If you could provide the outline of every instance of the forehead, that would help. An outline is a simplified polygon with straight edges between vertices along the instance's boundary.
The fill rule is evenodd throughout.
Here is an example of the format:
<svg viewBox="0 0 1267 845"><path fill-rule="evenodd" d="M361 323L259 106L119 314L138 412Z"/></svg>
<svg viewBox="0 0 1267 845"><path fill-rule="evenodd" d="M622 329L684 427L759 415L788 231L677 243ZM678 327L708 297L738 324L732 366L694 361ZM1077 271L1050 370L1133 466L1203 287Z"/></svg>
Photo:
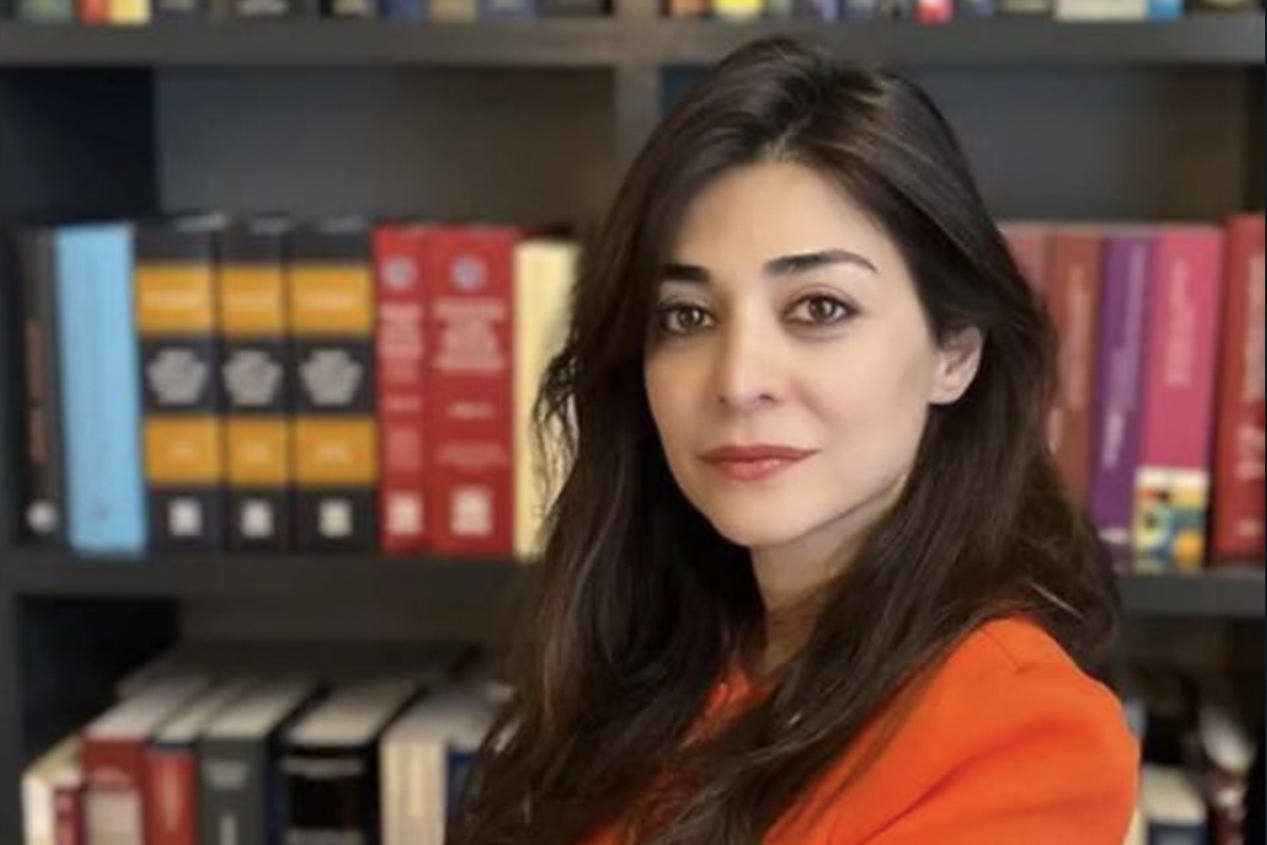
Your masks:
<svg viewBox="0 0 1267 845"><path fill-rule="evenodd" d="M846 248L865 254L877 264L890 264L896 256L896 248L860 205L833 181L804 166L786 162L763 162L730 169L709 182L690 202L672 242L672 260L709 266L765 261L772 257L833 247Z"/></svg>

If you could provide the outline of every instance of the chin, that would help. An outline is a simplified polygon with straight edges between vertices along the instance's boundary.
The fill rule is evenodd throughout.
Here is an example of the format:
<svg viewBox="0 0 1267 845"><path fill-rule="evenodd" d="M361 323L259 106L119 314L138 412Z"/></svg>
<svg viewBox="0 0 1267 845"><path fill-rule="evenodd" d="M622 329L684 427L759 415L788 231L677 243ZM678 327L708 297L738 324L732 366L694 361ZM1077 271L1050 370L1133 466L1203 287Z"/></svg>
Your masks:
<svg viewBox="0 0 1267 845"><path fill-rule="evenodd" d="M813 525L808 522L788 519L783 508L767 507L755 512L749 509L712 506L696 506L719 534L734 544L751 549L776 547L790 543L812 531Z"/></svg>

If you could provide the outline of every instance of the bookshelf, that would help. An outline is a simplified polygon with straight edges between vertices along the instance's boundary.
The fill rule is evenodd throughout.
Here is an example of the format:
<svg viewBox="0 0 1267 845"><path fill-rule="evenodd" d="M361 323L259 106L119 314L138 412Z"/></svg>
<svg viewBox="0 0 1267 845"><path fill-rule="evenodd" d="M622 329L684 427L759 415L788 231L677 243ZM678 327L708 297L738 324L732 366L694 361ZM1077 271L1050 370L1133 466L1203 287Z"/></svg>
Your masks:
<svg viewBox="0 0 1267 845"><path fill-rule="evenodd" d="M664 107L689 86L702 67L745 40L779 31L818 39L843 56L886 61L910 71L933 91L956 124L992 208L1000 217L1210 219L1234 209L1263 208L1265 26L1263 14L1219 15L1167 23L1062 25L1044 21L996 20L923 27L903 22L828 24L659 20L649 0L623 0L609 19L439 25L313 22L258 25L180 25L127 29L0 24L0 235L26 220L107 214L129 216L206 206L240 213L283 206L300 215L352 210L592 222ZM235 635L331 628L398 642L409 635L408 608L445 636L484 637L532 576L506 561L242 556L87 560L17 545L17 478L21 449L17 291L0 279L0 843L20 842L18 777L31 754L101 706L114 679L189 631ZM1265 585L1261 568L1245 565L1205 576L1123 575L1122 596L1129 617L1185 626L1252 626L1262 642Z"/></svg>

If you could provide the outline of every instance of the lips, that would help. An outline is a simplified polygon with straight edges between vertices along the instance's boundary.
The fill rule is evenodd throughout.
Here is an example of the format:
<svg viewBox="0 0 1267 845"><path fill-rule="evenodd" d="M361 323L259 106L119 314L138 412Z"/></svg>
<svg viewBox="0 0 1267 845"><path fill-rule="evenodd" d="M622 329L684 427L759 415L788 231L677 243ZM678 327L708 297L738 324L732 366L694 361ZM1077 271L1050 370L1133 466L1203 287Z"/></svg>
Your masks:
<svg viewBox="0 0 1267 845"><path fill-rule="evenodd" d="M759 444L744 446L726 446L707 451L701 457L706 462L728 478L744 481L758 481L771 477L812 455L815 451L783 446Z"/></svg>

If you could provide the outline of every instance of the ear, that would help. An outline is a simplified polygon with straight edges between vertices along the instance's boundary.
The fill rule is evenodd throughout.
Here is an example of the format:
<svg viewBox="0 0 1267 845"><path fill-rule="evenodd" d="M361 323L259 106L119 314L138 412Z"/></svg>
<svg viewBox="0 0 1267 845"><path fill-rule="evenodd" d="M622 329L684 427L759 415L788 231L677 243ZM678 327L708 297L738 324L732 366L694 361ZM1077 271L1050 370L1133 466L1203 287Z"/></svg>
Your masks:
<svg viewBox="0 0 1267 845"><path fill-rule="evenodd" d="M939 347L930 400L931 404L944 405L954 403L963 395L971 384L979 368L984 341L982 332L974 327L960 331L949 338Z"/></svg>

